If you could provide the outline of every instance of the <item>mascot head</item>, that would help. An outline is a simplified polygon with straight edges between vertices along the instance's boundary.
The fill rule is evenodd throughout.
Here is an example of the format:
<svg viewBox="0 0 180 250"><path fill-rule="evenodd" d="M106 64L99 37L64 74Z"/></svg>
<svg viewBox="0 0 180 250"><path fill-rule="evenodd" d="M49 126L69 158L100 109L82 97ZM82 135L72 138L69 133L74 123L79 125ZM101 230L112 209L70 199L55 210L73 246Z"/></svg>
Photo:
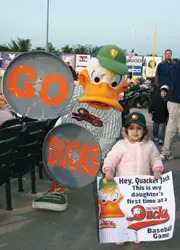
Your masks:
<svg viewBox="0 0 180 250"><path fill-rule="evenodd" d="M106 179L102 179L102 177L99 182L99 192L98 201L100 208L100 213L99 217L102 218L120 217L124 217L124 215L119 206L120 201L123 199L123 195L121 194L119 189L115 180L106 182Z"/></svg>
<svg viewBox="0 0 180 250"><path fill-rule="evenodd" d="M114 108L120 111L124 110L118 102L118 95L123 92L128 88L128 84L125 80L125 76L128 71L128 68L126 64L126 56L123 50L114 45L106 45L99 50L96 56L91 58L89 62L86 70L82 70L79 74L79 81L85 90L85 95L79 98L79 102L85 102L94 107L100 109L105 109Z"/></svg>

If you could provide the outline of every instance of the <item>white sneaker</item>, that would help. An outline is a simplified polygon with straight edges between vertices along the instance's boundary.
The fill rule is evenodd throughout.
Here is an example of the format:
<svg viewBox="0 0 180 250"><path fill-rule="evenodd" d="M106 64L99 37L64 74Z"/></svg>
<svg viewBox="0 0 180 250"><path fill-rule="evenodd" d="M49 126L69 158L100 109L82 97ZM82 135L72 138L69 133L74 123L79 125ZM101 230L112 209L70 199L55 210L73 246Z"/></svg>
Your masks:
<svg viewBox="0 0 180 250"><path fill-rule="evenodd" d="M165 143L161 140L159 140L159 144L162 145Z"/></svg>

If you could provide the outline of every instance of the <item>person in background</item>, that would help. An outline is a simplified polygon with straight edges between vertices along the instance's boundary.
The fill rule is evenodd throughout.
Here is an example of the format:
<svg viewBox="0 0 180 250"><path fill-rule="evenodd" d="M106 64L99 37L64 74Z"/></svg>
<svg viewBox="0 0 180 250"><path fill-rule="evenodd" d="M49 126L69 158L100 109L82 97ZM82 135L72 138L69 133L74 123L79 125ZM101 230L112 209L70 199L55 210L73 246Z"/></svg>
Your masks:
<svg viewBox="0 0 180 250"><path fill-rule="evenodd" d="M128 83L132 81L132 72L130 72L128 76L127 74L127 79L126 80Z"/></svg>
<svg viewBox="0 0 180 250"><path fill-rule="evenodd" d="M168 80L169 90L167 102L167 106L169 114L169 117L166 131L165 136L164 145L162 149L161 158L163 160L169 160L174 159L174 157L171 153L171 146L173 139L178 131L180 135L180 62L177 62L177 63L173 65L170 72L169 71Z"/></svg>
<svg viewBox="0 0 180 250"><path fill-rule="evenodd" d="M147 80L147 85L148 85L152 96L160 94L159 93L159 87L156 86L155 81L155 77L153 77Z"/></svg>
<svg viewBox="0 0 180 250"><path fill-rule="evenodd" d="M6 101L2 92L0 92L0 125L6 121L11 119L15 118L15 114L12 109L6 102Z"/></svg>
<svg viewBox="0 0 180 250"><path fill-rule="evenodd" d="M141 84L141 82L140 78L136 78L134 81L134 86L140 86Z"/></svg>
<svg viewBox="0 0 180 250"><path fill-rule="evenodd" d="M150 92L151 97L156 94L156 87L154 83L154 77L150 77L152 78L147 78L146 80L146 84L149 94ZM159 90L157 93L158 95Z"/></svg>
<svg viewBox="0 0 180 250"><path fill-rule="evenodd" d="M129 87L133 87L133 83L132 80L129 84Z"/></svg>
<svg viewBox="0 0 180 250"><path fill-rule="evenodd" d="M66 62L66 63L71 71L74 81L77 81L77 76L75 71L71 65L69 61Z"/></svg>
<svg viewBox="0 0 180 250"><path fill-rule="evenodd" d="M147 79L146 82L147 87L150 89L152 88L152 79Z"/></svg>
<svg viewBox="0 0 180 250"><path fill-rule="evenodd" d="M163 85L167 85L168 80L167 76L170 69L174 63L171 58L172 57L172 53L171 49L167 49L165 52L165 60L162 62L158 64L155 76L155 82L156 88L161 89L159 88Z"/></svg>
<svg viewBox="0 0 180 250"><path fill-rule="evenodd" d="M150 106L149 107L149 113L151 118L152 116L153 124L153 135L154 141L159 142L160 145L164 144L165 130L168 118L167 101L167 96L169 87L167 85L163 85L160 89L160 93L159 95L155 95L151 100Z"/></svg>
<svg viewBox="0 0 180 250"><path fill-rule="evenodd" d="M140 80L139 79L135 79L134 82L130 81L129 81L128 85L129 83L129 87L124 93L124 97L127 97L131 95L132 93L132 92L136 91L140 89Z"/></svg>

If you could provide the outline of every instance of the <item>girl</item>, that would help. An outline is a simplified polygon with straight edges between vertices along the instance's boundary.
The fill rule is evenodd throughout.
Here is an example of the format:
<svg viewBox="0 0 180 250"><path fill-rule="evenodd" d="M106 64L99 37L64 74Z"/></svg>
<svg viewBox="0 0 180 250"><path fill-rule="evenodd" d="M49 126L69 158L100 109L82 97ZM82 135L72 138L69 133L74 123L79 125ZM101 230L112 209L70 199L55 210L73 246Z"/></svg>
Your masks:
<svg viewBox="0 0 180 250"><path fill-rule="evenodd" d="M114 145L104 161L104 164L102 170L105 175L106 180L109 181L113 180L114 175L118 177L121 176L150 175L150 166L154 174L154 179L159 179L162 171L163 171L163 165L161 160L160 155L154 143L149 139L149 135L148 130L146 126L146 122L145 118L143 114L138 112L133 112L126 119L124 127L122 131L124 139L120 140ZM134 243L139 243L138 241Z"/></svg>

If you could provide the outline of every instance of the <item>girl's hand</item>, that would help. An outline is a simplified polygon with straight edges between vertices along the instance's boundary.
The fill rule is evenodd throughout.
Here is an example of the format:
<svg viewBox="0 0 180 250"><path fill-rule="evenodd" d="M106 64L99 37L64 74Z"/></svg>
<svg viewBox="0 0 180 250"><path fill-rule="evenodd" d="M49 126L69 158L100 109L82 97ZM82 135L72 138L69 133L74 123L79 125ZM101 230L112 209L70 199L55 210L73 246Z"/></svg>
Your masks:
<svg viewBox="0 0 180 250"><path fill-rule="evenodd" d="M154 174L154 179L157 180L159 179L161 175L161 171L155 171Z"/></svg>
<svg viewBox="0 0 180 250"><path fill-rule="evenodd" d="M108 181L112 181L114 176L114 173L111 171L107 171L105 174L105 179Z"/></svg>

